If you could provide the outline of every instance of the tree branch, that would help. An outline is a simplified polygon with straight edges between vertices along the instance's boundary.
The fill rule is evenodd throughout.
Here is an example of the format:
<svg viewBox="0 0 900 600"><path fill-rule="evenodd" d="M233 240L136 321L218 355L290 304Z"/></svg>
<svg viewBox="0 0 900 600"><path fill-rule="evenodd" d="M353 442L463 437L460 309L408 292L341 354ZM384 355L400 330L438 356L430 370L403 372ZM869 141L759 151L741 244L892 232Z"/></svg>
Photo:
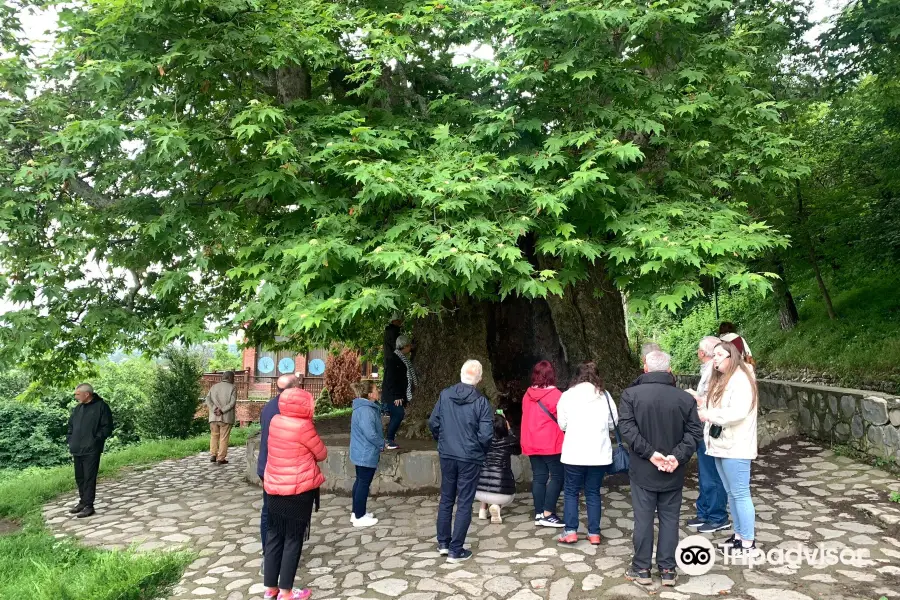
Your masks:
<svg viewBox="0 0 900 600"><path fill-rule="evenodd" d="M97 191L94 187L77 175L73 175L65 181L64 188L70 191L93 208L102 209L110 208L121 202L125 198L121 197L112 197ZM64 169L72 164L72 159L67 157L62 160L61 166Z"/></svg>

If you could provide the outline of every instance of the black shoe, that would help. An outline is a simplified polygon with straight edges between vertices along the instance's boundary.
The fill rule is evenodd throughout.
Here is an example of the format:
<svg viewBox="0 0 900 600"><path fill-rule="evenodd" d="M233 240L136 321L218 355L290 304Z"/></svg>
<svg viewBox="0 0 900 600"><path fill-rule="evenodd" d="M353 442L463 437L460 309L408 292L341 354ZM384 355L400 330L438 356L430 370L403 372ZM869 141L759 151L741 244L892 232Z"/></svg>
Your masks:
<svg viewBox="0 0 900 600"><path fill-rule="evenodd" d="M652 584L651 574L649 569L636 569L632 566L627 569L625 573L625 578L631 581L637 582L638 584L648 586Z"/></svg>
<svg viewBox="0 0 900 600"><path fill-rule="evenodd" d="M79 503L68 511L71 514L76 514L82 511L85 507L84 503L79 502Z"/></svg>
<svg viewBox="0 0 900 600"><path fill-rule="evenodd" d="M213 463L217 462L217 457L215 456L211 456L210 458L210 462Z"/></svg>
<svg viewBox="0 0 900 600"><path fill-rule="evenodd" d="M91 516L95 514L95 509L91 506L86 506L80 512L75 515L78 518L85 518Z"/></svg>
<svg viewBox="0 0 900 600"><path fill-rule="evenodd" d="M228 461L225 459L217 461L217 464L222 465L228 464Z"/></svg>
<svg viewBox="0 0 900 600"><path fill-rule="evenodd" d="M728 551L731 558L737 560L753 560L759 557L763 553L756 548L755 539L749 547L744 547L742 542L736 541L732 549Z"/></svg>
<svg viewBox="0 0 900 600"><path fill-rule="evenodd" d="M566 527L564 523L554 512L550 515L545 517L540 518L539 524L544 527L555 528L561 528Z"/></svg>
<svg viewBox="0 0 900 600"><path fill-rule="evenodd" d="M469 550L464 549L457 553L451 552L448 557L448 562L452 563L456 563L465 561L472 557L473 553Z"/></svg>
<svg viewBox="0 0 900 600"><path fill-rule="evenodd" d="M698 517L696 517L687 521L686 527L690 528L695 529L700 527L706 524L706 522Z"/></svg>
<svg viewBox="0 0 900 600"><path fill-rule="evenodd" d="M718 524L712 523L708 523L704 524L698 528L698 533L714 533L718 531L731 528L731 523L726 520Z"/></svg>
<svg viewBox="0 0 900 600"><path fill-rule="evenodd" d="M723 541L716 544L720 550L732 548L734 545L736 540L735 538L735 534L732 534L730 537Z"/></svg>
<svg viewBox="0 0 900 600"><path fill-rule="evenodd" d="M661 569L660 572L661 581L663 586L675 586L677 578L677 572L673 569Z"/></svg>
<svg viewBox="0 0 900 600"><path fill-rule="evenodd" d="M445 546L440 544L438 544L438 549L439 553L441 556L445 556L449 555L449 546Z"/></svg>

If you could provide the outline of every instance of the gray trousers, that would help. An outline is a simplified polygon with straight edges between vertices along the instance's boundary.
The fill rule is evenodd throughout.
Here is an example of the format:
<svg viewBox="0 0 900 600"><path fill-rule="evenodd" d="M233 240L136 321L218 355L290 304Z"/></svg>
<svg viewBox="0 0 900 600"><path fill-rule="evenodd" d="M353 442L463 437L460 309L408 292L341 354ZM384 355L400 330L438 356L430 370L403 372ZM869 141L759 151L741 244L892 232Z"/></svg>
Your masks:
<svg viewBox="0 0 900 600"><path fill-rule="evenodd" d="M657 549L657 564L659 569L676 569L675 553L679 539L679 523L682 500L682 489L664 492L650 491L632 483L631 488L632 503L634 515L634 530L633 534L634 554L632 566L641 570L650 569L654 544L654 520L658 513L659 520L659 537Z"/></svg>

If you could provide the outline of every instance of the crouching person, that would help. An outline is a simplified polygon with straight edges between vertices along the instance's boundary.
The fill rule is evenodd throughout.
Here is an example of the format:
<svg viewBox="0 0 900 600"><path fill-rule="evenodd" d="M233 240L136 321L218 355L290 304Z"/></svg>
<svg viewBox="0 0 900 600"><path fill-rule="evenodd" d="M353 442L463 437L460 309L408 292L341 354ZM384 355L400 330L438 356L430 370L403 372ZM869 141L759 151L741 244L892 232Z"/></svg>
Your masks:
<svg viewBox="0 0 900 600"><path fill-rule="evenodd" d="M479 519L487 519L489 514L492 523L502 523L501 508L513 502L515 491L515 481L511 466L511 456L521 454L521 448L518 439L512 432L509 423L500 410L493 417L493 438L482 468L476 492L475 499L482 503L479 512Z"/></svg>

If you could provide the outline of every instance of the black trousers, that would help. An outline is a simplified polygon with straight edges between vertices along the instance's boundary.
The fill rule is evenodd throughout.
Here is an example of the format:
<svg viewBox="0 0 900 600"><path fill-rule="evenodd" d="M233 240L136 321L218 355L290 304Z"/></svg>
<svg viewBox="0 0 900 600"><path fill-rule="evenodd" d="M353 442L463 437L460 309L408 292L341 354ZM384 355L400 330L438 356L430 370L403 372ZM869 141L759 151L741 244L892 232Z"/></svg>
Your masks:
<svg viewBox="0 0 900 600"><path fill-rule="evenodd" d="M654 519L658 514L659 522L659 536L657 550L657 564L659 569L676 569L675 553L679 539L679 520L682 501L682 488L673 491L659 492L644 489L632 482L631 491L634 519L633 543L634 547L633 567L641 570L650 569L654 543Z"/></svg>
<svg viewBox="0 0 900 600"><path fill-rule="evenodd" d="M95 497L97 477L102 453L96 452L90 454L74 456L74 462L75 478L79 491L80 503L86 507L93 507Z"/></svg>
<svg viewBox="0 0 900 600"><path fill-rule="evenodd" d="M304 533L290 530L285 531L281 528L275 528L270 525L266 533L264 552L264 568L263 577L265 586L270 588L277 587L281 589L292 589L296 575L302 550Z"/></svg>

